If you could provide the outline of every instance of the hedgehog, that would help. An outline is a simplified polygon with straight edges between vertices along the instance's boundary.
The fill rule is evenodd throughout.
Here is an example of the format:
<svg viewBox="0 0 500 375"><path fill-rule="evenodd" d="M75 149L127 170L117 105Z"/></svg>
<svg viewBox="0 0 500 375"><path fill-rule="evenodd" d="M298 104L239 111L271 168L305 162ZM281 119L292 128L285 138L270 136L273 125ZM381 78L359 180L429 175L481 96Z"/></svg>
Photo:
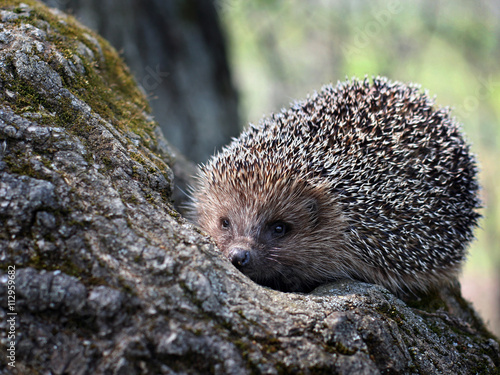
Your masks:
<svg viewBox="0 0 500 375"><path fill-rule="evenodd" d="M424 292L452 281L460 270L480 217L476 161L448 108L439 108L418 85L401 83L378 77L364 80L353 79L327 86L287 109L262 120L257 127L251 124L242 134L201 166L192 195L193 216L198 226L212 237L225 256L243 273L258 284L286 292L307 292L324 283L346 278L382 285L397 294Z"/></svg>

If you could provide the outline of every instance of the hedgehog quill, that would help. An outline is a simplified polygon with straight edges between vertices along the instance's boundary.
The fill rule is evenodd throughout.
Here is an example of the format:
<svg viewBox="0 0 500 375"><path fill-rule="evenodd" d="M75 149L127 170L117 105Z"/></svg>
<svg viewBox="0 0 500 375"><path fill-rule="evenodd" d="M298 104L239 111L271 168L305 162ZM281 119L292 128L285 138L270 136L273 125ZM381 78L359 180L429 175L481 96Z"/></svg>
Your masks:
<svg viewBox="0 0 500 375"><path fill-rule="evenodd" d="M437 108L432 100L416 86L377 78L372 81L356 79L324 87L321 91L264 120L257 126L251 126L202 166L193 195L194 216L199 226L214 238L220 249L239 270L259 284L287 292L307 292L327 281L348 278L379 284L398 294L424 291L448 282L459 272L480 216L476 164L458 126L446 108Z"/></svg>

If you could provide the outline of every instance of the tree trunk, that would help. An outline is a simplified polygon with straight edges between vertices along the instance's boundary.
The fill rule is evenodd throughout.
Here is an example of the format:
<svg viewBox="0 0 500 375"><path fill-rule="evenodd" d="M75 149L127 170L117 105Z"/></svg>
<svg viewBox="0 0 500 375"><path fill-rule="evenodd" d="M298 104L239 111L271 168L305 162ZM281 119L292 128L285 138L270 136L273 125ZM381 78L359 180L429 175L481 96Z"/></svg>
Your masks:
<svg viewBox="0 0 500 375"><path fill-rule="evenodd" d="M309 295L281 293L255 285L224 259L209 239L181 217L171 205L173 178L171 168L176 162L159 128L148 113L148 104L124 64L107 42L70 18L31 0L2 2L0 41L0 310L1 341L0 374L248 374L252 373L399 374L452 374L495 373L500 363L498 342L484 328L480 320L456 289L443 291L410 307L379 286L347 281L324 286Z"/></svg>

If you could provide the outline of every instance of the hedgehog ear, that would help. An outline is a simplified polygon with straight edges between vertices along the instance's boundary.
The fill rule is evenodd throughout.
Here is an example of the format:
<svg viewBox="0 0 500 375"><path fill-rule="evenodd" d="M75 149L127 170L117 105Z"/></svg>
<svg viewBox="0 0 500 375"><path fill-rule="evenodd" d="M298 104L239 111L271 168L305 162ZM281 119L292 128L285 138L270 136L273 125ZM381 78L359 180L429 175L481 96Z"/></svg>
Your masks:
<svg viewBox="0 0 500 375"><path fill-rule="evenodd" d="M318 210L318 203L316 199L314 198L310 198L306 204L307 209L312 213L316 213Z"/></svg>
<svg viewBox="0 0 500 375"><path fill-rule="evenodd" d="M310 213L311 221L315 224L317 223L319 216L319 207L318 203L316 199L311 197L306 202L306 207L309 213Z"/></svg>

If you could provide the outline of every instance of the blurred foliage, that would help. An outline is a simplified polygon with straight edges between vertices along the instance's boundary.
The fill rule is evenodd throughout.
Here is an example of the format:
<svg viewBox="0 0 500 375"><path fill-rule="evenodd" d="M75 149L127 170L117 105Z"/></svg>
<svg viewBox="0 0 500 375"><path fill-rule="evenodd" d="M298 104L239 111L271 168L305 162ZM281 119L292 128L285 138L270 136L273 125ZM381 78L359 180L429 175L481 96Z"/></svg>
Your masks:
<svg viewBox="0 0 500 375"><path fill-rule="evenodd" d="M479 160L484 205L482 226L470 250L470 258L464 274L470 277L487 275L494 280L492 291L482 291L491 300L500 300L499 282L500 252L500 142L500 2L494 0L482 1L424 1L406 2L399 0L386 1L284 0L218 0L217 5L227 32L234 78L241 94L241 114L244 119L255 123L261 117L288 105L294 99L300 99L327 83L334 83L345 78L384 75L393 80L419 83L434 96L438 105L454 107L453 113L462 124ZM489 316L495 330L500 334L500 318Z"/></svg>

